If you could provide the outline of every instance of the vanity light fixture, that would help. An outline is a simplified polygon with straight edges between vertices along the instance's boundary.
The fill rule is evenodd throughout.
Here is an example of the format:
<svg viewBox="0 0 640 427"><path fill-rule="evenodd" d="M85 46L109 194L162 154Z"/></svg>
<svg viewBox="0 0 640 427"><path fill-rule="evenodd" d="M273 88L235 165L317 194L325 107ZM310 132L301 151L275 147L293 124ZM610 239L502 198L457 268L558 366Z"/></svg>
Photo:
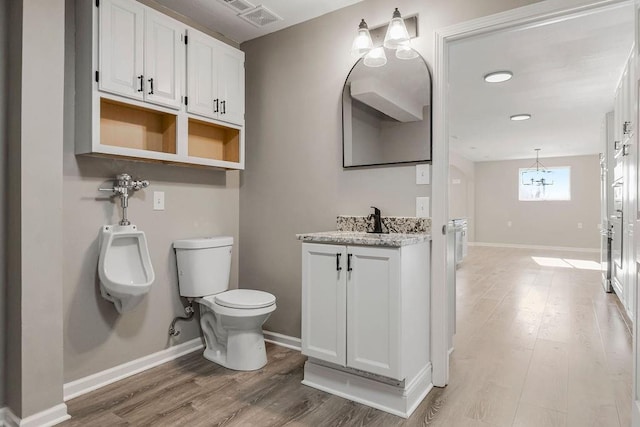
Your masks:
<svg viewBox="0 0 640 427"><path fill-rule="evenodd" d="M396 57L399 59L406 59L404 60L414 59L419 56L417 52L411 47L410 40L399 45L396 51Z"/></svg>
<svg viewBox="0 0 640 427"><path fill-rule="evenodd" d="M518 114L510 116L510 119L513 121L522 121L527 120L531 118L531 115L529 114Z"/></svg>
<svg viewBox="0 0 640 427"><path fill-rule="evenodd" d="M397 49L401 44L409 41L410 37L408 31L399 11L397 7L393 13L392 18L389 24L383 44L384 47L390 49Z"/></svg>
<svg viewBox="0 0 640 427"><path fill-rule="evenodd" d="M364 65L370 67L377 67L384 66L387 62L386 55L382 46L372 49L365 55L364 60Z"/></svg>
<svg viewBox="0 0 640 427"><path fill-rule="evenodd" d="M497 71L489 73L484 76L484 80L489 83L499 83L504 82L509 80L513 77L513 73L509 71L505 70L501 71Z"/></svg>
<svg viewBox="0 0 640 427"><path fill-rule="evenodd" d="M367 25L364 19L362 19L359 25L358 29L357 34L353 42L351 52L354 57L360 57L365 54L372 50L373 44Z"/></svg>

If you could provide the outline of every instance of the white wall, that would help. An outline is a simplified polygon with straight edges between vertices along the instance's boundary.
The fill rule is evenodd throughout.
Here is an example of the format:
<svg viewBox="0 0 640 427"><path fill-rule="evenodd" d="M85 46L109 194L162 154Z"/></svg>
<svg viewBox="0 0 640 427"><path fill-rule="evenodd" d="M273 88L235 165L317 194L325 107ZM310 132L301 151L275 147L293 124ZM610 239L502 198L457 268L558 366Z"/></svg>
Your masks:
<svg viewBox="0 0 640 427"><path fill-rule="evenodd" d="M64 381L69 382L200 336L198 319L177 323L182 332L177 338L169 339L168 330L171 321L175 316L184 314L178 288L175 260L172 243L176 239L217 235L231 235L236 241L232 266L231 288L237 287L238 267L239 173L208 169L80 156L74 154L74 32L73 0L67 0L67 8L64 166L64 262L63 266L64 288ZM118 315L113 305L100 296L97 274L98 250L98 230L104 224L114 224L120 220L119 202L105 198L97 189L122 172L151 181L150 187L135 193L130 199L128 216L146 235L156 278L150 292L133 312ZM152 211L153 191L165 191L166 210Z"/></svg>
<svg viewBox="0 0 640 427"><path fill-rule="evenodd" d="M430 186L416 186L414 165L348 170L342 168L341 104L343 84L355 61L350 55L350 48L360 19L364 17L371 28L388 22L395 6L405 15L419 14L419 38L414 40L414 46L433 69L434 29L536 2L532 0L497 0L478 2L459 0L399 0L393 4L385 0L367 0L354 5L275 33L241 44L246 56L247 106L247 168L241 175L240 220L242 257L240 261L240 287L266 290L276 295L279 306L265 325L267 329L293 336L300 336L301 265L300 244L295 238L296 233L336 229L335 216L339 214L367 215L371 205L378 206L384 215L415 215L415 196L431 196Z"/></svg>
<svg viewBox="0 0 640 427"><path fill-rule="evenodd" d="M499 243L599 249L600 239L598 226L600 222L600 168L598 155L551 158L541 159L546 167L561 166L571 166L571 201L549 201L527 202L518 200L518 169L530 167L536 159L484 162L477 162L475 167L476 185L476 241L486 243ZM512 221L512 226L508 228L507 221ZM578 222L582 223L583 229L578 228Z"/></svg>

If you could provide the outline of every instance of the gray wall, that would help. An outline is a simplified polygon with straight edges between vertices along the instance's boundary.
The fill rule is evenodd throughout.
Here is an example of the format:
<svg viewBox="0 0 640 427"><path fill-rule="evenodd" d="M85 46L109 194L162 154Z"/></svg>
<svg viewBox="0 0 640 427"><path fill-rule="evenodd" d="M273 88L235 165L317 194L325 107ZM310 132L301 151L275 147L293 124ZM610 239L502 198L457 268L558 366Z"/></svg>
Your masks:
<svg viewBox="0 0 640 427"><path fill-rule="evenodd" d="M24 418L62 403L62 227L62 151L63 129L64 31L64 0L17 0L10 2L10 39L9 142L8 217L10 225L8 236L8 290L7 379L6 402L15 415Z"/></svg>
<svg viewBox="0 0 640 427"><path fill-rule="evenodd" d="M518 169L532 166L536 159L476 163L476 241L484 243L499 243L599 249L600 197L600 168L598 155L548 158L541 159L545 166L571 166L571 201L555 201L523 202L518 200ZM580 222L583 226L582 230L576 225ZM507 226L508 221L512 221L512 227Z"/></svg>
<svg viewBox="0 0 640 427"><path fill-rule="evenodd" d="M433 66L433 33L435 29L535 2L535 0L496 0L481 2L458 0L400 0L393 4L385 0L367 0L299 25L241 44L246 56L247 105L246 110L246 169L241 175L240 205L241 287L267 290L277 297L278 308L266 323L266 329L296 337L300 337L300 299L301 267L300 244L295 238L296 233L335 229L335 216L339 214L368 215L371 205L381 207L383 215L415 215L415 196L431 196L430 186L416 186L414 166L407 166L346 170L342 169L341 103L343 83L355 61L350 55L350 48L360 19L365 18L371 28L388 22L395 6L405 15L420 14L418 37L413 44L429 64Z"/></svg>
<svg viewBox="0 0 640 427"><path fill-rule="evenodd" d="M4 0L0 0L0 243L0 362L0 407L4 406L5 364L5 344L6 288L6 270L5 266L6 224L5 220L6 200L6 152L8 144L7 140L8 136L7 131L7 113L8 89L7 80L8 58L8 28L7 23L8 1Z"/></svg>
<svg viewBox="0 0 640 427"><path fill-rule="evenodd" d="M67 1L67 37L65 109L64 176L64 232L67 237L64 242L64 365L65 383L153 353L200 336L199 325L195 319L177 324L182 331L177 339L169 339L167 331L173 317L184 313L179 295L172 241L177 239L213 235L234 235L235 242L231 281L231 288L237 287L238 263L239 173L197 168L78 156L74 156L74 46L73 1ZM156 278L150 292L139 306L130 313L118 314L113 305L100 297L97 276L98 248L98 230L104 224L113 224L119 221L119 203L105 198L96 190L120 172L127 172L133 176L151 180L151 186L135 194L130 201L129 218L146 234ZM153 191L165 191L166 211L152 211Z"/></svg>

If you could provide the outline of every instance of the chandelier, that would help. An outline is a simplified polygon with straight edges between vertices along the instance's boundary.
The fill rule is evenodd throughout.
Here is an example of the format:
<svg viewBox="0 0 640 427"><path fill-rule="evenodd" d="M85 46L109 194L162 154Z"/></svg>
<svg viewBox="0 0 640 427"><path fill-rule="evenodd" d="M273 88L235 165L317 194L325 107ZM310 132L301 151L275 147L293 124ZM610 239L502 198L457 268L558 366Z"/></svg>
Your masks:
<svg viewBox="0 0 640 427"><path fill-rule="evenodd" d="M539 151L542 149L535 149L536 153L536 161L532 166L521 173L522 184L525 185L541 186L543 187L555 184L549 175L553 172L546 169L539 161Z"/></svg>

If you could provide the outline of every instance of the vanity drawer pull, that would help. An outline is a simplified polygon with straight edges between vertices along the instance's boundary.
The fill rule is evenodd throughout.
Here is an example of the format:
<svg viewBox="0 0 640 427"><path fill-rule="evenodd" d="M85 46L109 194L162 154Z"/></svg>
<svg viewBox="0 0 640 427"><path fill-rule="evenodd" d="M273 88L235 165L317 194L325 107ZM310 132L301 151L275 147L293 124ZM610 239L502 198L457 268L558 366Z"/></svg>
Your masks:
<svg viewBox="0 0 640 427"><path fill-rule="evenodd" d="M350 272L353 270L351 266L351 264L352 254L348 254L347 257L347 271Z"/></svg>
<svg viewBox="0 0 640 427"><path fill-rule="evenodd" d="M337 271L341 271L342 270L342 266L341 268L340 263L341 253L337 253L336 256L336 267Z"/></svg>
<svg viewBox="0 0 640 427"><path fill-rule="evenodd" d="M219 112L219 99L214 99L214 111L212 112L217 113Z"/></svg>

